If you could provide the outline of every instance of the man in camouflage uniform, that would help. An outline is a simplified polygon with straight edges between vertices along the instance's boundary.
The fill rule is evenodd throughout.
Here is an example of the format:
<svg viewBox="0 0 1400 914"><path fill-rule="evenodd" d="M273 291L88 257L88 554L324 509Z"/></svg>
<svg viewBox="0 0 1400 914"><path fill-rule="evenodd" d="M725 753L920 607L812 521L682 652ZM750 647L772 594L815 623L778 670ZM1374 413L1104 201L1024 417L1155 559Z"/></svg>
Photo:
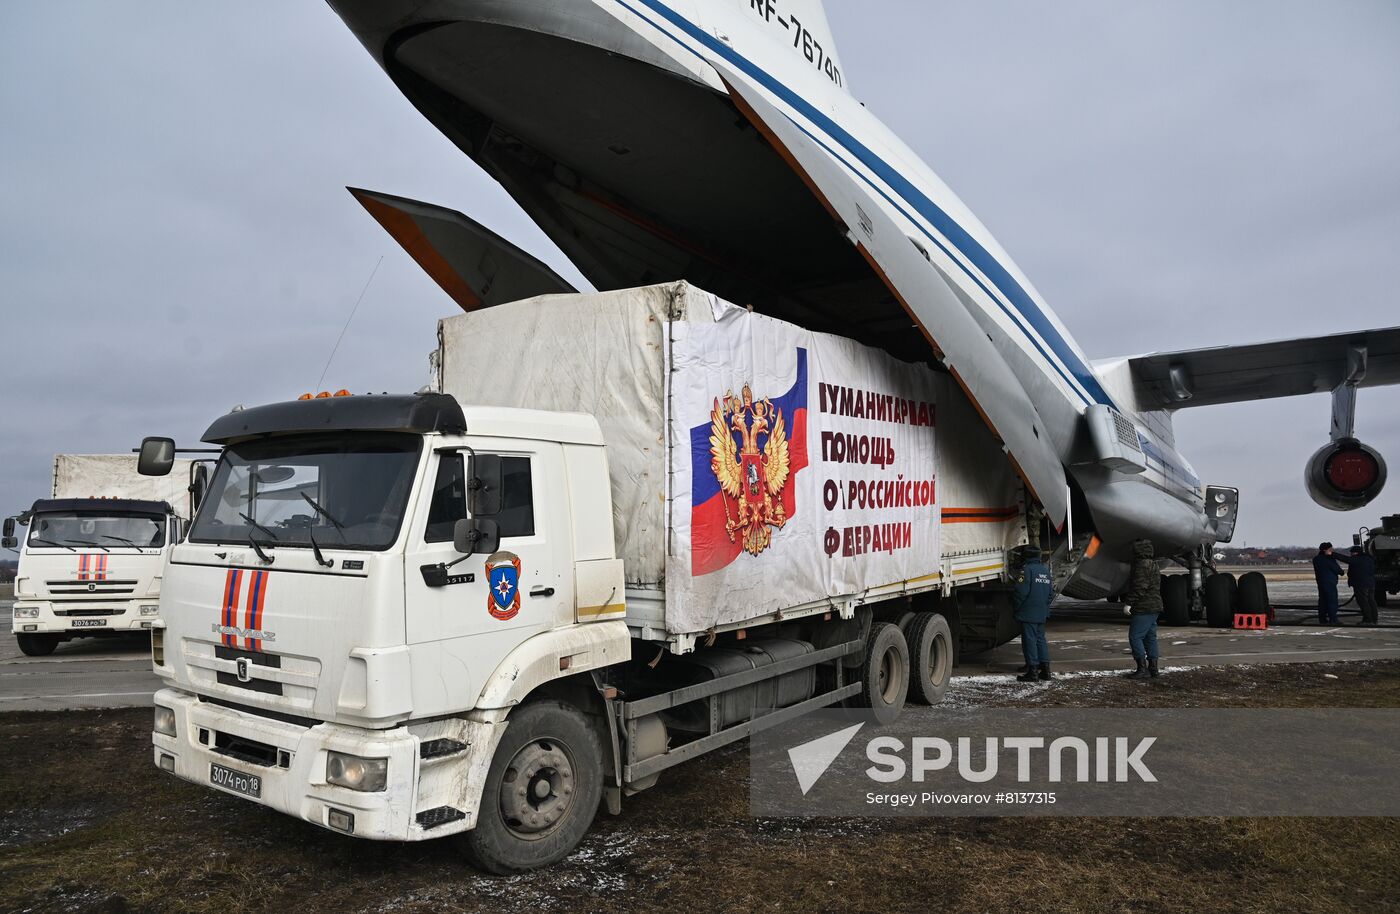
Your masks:
<svg viewBox="0 0 1400 914"><path fill-rule="evenodd" d="M1160 575L1152 543L1144 538L1133 542L1133 558L1129 585L1122 598L1125 612L1130 616L1129 642L1137 668L1126 677L1136 679L1158 676L1157 619L1163 608L1160 592Z"/></svg>

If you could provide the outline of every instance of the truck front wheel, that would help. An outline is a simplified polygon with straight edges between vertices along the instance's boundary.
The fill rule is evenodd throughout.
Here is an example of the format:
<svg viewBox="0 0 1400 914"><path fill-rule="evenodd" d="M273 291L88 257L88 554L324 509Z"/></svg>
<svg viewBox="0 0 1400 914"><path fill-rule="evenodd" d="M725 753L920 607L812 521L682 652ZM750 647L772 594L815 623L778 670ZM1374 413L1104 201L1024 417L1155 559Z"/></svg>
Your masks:
<svg viewBox="0 0 1400 914"><path fill-rule="evenodd" d="M46 656L52 653L60 642L60 636L56 634L22 634L17 634L18 645L24 655L33 657Z"/></svg>
<svg viewBox="0 0 1400 914"><path fill-rule="evenodd" d="M551 700L523 705L512 714L496 751L483 792L478 824L466 837L469 855L480 868L502 875L529 871L562 860L578 845L595 818L602 792L603 756L601 741L585 715L573 706Z"/></svg>
<svg viewBox="0 0 1400 914"><path fill-rule="evenodd" d="M871 628L861 669L861 691L854 697L858 707L869 708L876 723L885 724L891 723L898 717L904 706L910 683L910 654L905 638L898 625L876 622Z"/></svg>

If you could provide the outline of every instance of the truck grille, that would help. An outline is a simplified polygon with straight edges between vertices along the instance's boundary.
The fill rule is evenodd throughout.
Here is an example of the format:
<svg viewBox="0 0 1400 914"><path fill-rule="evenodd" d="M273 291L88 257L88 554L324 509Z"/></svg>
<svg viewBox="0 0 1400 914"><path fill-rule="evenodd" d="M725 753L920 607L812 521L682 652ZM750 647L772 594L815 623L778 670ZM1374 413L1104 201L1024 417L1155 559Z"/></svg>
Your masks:
<svg viewBox="0 0 1400 914"><path fill-rule="evenodd" d="M80 609L54 610L54 614L58 616L74 617L77 616L89 617L94 616L116 616L125 614L126 608L104 608L94 607Z"/></svg>
<svg viewBox="0 0 1400 914"><path fill-rule="evenodd" d="M216 679L219 684L261 693L283 696L282 683L262 678L256 675L256 669L281 669L281 658L277 655L241 650L224 646L215 646L215 655L217 659L238 661L241 657L246 660L251 678L246 681L241 681L236 674L220 671L216 673Z"/></svg>
<svg viewBox="0 0 1400 914"><path fill-rule="evenodd" d="M113 595L132 594L138 581L133 579L129 580L110 579L103 581L77 581L66 579L64 580L50 580L45 582L50 592L56 595Z"/></svg>

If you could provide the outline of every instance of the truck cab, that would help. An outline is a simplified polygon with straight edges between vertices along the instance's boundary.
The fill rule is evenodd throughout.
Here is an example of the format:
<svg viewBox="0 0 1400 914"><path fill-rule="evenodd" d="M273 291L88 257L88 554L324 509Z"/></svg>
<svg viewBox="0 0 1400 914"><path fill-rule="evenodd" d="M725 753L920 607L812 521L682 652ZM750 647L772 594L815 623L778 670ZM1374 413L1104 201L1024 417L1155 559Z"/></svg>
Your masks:
<svg viewBox="0 0 1400 914"><path fill-rule="evenodd" d="M509 710L546 685L567 698L571 684L596 692L587 672L625 661L630 655L621 561L615 558L606 456L598 423L589 416L488 408L462 409L450 395L322 397L235 411L214 422L203 439L224 448L187 538L170 553L152 648L154 669L167 685L155 697L154 762L183 778L229 791L334 830L369 838L414 840L477 827L482 787ZM143 472L160 472L160 445L143 454ZM547 778L533 782L544 798L558 786ZM559 762L551 767L555 781L573 778Z"/></svg>
<svg viewBox="0 0 1400 914"><path fill-rule="evenodd" d="M6 521L6 543L20 545L12 626L22 652L31 656L48 655L62 642L76 638L147 632L155 625L165 557L182 533L181 521L168 502L118 498L56 498L38 500L17 519L24 536L18 537L14 518Z"/></svg>

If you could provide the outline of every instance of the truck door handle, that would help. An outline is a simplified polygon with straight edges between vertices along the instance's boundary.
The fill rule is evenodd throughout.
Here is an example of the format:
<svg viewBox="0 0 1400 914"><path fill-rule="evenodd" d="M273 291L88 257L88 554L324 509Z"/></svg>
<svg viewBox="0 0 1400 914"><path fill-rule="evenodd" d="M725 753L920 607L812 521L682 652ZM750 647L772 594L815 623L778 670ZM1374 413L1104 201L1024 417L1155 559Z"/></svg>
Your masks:
<svg viewBox="0 0 1400 914"><path fill-rule="evenodd" d="M545 587L541 588L533 588L529 594L532 597L550 597L554 595L555 589L551 587Z"/></svg>

